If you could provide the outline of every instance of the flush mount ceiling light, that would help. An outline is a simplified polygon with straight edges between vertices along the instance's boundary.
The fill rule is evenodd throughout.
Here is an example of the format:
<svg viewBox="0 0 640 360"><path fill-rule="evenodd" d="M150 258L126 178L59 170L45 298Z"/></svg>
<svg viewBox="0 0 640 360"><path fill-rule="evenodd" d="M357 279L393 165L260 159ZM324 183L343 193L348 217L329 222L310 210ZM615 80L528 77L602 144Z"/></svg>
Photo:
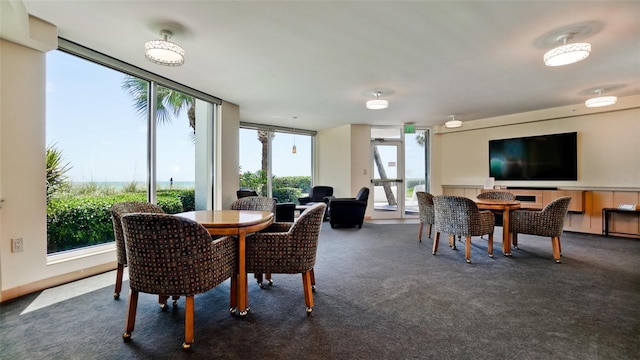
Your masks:
<svg viewBox="0 0 640 360"><path fill-rule="evenodd" d="M173 34L167 30L163 30L159 33L163 36L163 40L154 40L148 41L145 45L145 57L150 61L157 64L165 66L181 66L184 62L184 56L185 52L182 47L168 40Z"/></svg>
<svg viewBox="0 0 640 360"><path fill-rule="evenodd" d="M617 101L617 97L615 96L602 96L603 90L599 89L595 91L598 95L598 97L591 98L585 101L585 105L588 107L600 107L612 105L616 103Z"/></svg>
<svg viewBox="0 0 640 360"><path fill-rule="evenodd" d="M445 123L445 128L458 128L462 126L462 121L458 120L455 120L455 115L451 115L450 118L452 119Z"/></svg>
<svg viewBox="0 0 640 360"><path fill-rule="evenodd" d="M566 43L574 37L574 33L562 35L557 39L564 44L551 50L544 54L543 59L546 66L561 66L581 61L589 56L591 49L591 45L588 43Z"/></svg>
<svg viewBox="0 0 640 360"><path fill-rule="evenodd" d="M370 100L366 102L366 108L369 109L375 110L384 109L388 108L388 101L386 100L378 99L381 94L380 92L375 92L376 99L374 100Z"/></svg>

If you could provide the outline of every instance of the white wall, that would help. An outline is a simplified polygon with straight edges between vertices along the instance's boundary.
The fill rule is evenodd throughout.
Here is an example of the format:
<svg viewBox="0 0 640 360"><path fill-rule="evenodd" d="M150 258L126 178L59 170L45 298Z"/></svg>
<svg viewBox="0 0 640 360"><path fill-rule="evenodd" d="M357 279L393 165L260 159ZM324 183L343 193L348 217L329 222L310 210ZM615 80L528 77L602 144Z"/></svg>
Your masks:
<svg viewBox="0 0 640 360"><path fill-rule="evenodd" d="M433 167L434 174L438 179L440 185L473 185L482 186L484 179L488 177L488 141L494 139L528 136L568 132L578 132L578 181L496 181L497 186L548 186L584 188L640 188L640 120L640 97L631 97L619 100L620 105L607 111L564 117L553 117L536 121L513 124L508 124L519 119L521 114L502 117L503 125L481 128L482 119L476 126L471 122L464 124L468 127L477 126L469 130L436 134L434 157L440 159ZM558 108L556 113L565 113L567 108ZM585 105L580 104L569 108L573 109Z"/></svg>
<svg viewBox="0 0 640 360"><path fill-rule="evenodd" d="M332 186L334 189L334 196L339 197L350 197L351 189L351 124L339 127L319 131L316 136L317 149L316 154L316 180L314 185L321 185Z"/></svg>

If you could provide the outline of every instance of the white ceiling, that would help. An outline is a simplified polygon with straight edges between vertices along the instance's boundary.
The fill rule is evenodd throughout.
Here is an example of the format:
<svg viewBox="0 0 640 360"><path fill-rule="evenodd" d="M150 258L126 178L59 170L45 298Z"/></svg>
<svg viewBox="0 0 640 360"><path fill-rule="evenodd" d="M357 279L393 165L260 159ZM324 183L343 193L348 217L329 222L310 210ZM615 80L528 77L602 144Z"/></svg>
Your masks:
<svg viewBox="0 0 640 360"><path fill-rule="evenodd" d="M61 37L239 105L242 121L291 127L294 115L298 117L295 127L317 130L349 123L391 125L411 122L428 126L444 123L451 114L464 121L583 103L596 88L611 88L604 94L622 96L640 94L640 1L270 1L119 1L97 0L69 1L42 1L22 0L27 12L57 26ZM592 44L592 53L585 61L562 67L546 67L542 61L543 54L553 47L563 29L580 29L574 41L586 41ZM174 31L173 40L186 50L185 66L177 68L159 66L145 60L143 46L146 41L160 37L159 30L164 28ZM365 101L373 98L377 89L390 104L388 110L365 110Z"/></svg>

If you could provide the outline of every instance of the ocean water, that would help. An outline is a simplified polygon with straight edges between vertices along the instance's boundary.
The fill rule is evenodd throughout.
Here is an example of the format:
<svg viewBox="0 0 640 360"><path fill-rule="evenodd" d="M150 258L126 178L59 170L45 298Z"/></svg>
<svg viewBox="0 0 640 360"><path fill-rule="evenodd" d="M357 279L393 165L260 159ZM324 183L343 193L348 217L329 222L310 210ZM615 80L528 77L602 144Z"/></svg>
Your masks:
<svg viewBox="0 0 640 360"><path fill-rule="evenodd" d="M195 181L157 181L157 189L195 189ZM129 181L114 181L112 182L72 182L72 186L80 186L95 185L99 187L108 187L117 190L123 189L132 183ZM137 187L141 189L146 189L146 182L136 182Z"/></svg>

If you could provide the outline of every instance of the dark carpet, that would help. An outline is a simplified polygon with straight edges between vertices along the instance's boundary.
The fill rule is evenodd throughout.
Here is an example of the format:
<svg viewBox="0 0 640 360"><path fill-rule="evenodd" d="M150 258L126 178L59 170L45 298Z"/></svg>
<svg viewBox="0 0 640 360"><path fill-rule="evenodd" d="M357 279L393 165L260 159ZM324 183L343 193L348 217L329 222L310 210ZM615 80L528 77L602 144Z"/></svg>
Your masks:
<svg viewBox="0 0 640 360"><path fill-rule="evenodd" d="M1 305L0 359L396 359L638 359L640 352L640 240L565 233L562 239L563 263L558 265L552 260L551 239L524 235L519 238L520 247L510 259L501 255L501 228L496 229L493 259L486 255L487 240L473 238L472 264L465 263L463 242L453 251L442 240L437 257L431 254L431 239L424 237L422 243L417 242L417 224L364 224L362 229L331 229L326 222L321 232L316 271L315 307L312 316L306 316L301 275L274 275L275 285L261 290L250 275L249 293L251 312L243 319L231 316L228 311L229 282L195 298L195 341L190 352L182 351L184 303L182 298L177 309L164 313L160 312L155 295L141 294L135 329L129 344L122 341L128 290L126 281L120 301L111 298L115 273L111 272L6 302ZM97 289L68 299L63 295L91 287Z"/></svg>

